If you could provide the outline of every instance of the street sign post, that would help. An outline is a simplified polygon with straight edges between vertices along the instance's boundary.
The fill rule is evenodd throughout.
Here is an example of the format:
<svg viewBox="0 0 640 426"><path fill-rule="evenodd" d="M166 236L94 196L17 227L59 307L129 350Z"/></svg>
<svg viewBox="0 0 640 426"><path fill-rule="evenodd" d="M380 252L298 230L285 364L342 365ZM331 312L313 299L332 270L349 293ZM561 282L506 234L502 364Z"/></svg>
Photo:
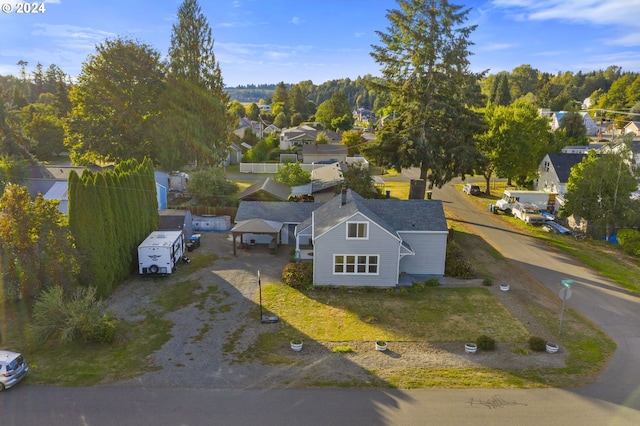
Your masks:
<svg viewBox="0 0 640 426"><path fill-rule="evenodd" d="M568 279L561 281L562 287L559 292L559 296L563 301L561 314L559 330L559 334L561 334L562 326L563 322L564 310L566 301L572 296L571 286L574 280Z"/></svg>

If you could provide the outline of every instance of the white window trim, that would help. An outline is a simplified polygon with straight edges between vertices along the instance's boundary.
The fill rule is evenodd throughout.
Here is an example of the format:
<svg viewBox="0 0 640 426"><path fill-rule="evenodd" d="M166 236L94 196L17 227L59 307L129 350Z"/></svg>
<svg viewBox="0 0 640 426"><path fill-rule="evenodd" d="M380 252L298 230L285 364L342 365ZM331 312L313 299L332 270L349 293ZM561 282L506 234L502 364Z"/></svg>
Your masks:
<svg viewBox="0 0 640 426"><path fill-rule="evenodd" d="M333 254L333 275L379 275L380 271L380 255L374 254ZM355 259L354 268L354 272L347 272L346 268L347 265L346 258L352 255ZM336 272L336 266L338 265L336 261L338 256L342 256L344 259L343 268L343 272ZM369 272L369 266L375 264L370 262L371 258L376 258L376 273ZM367 261L363 264L358 264L358 257L365 257ZM357 270L360 265L365 265L365 272L358 272Z"/></svg>
<svg viewBox="0 0 640 426"><path fill-rule="evenodd" d="M346 225L346 239L349 240L368 240L369 238L369 222L365 221L349 221ZM350 237L349 235L349 231L350 225L356 225L356 234L358 233L357 230L358 232L357 226L361 224L365 224L365 228L366 236L362 237Z"/></svg>

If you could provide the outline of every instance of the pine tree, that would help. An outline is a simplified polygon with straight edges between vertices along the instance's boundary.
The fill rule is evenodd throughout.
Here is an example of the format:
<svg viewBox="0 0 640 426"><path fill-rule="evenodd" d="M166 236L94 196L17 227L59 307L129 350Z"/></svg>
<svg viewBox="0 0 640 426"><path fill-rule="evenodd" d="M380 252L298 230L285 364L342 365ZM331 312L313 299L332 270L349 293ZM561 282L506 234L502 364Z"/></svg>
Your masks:
<svg viewBox="0 0 640 426"><path fill-rule="evenodd" d="M373 46L372 57L382 66L382 78L372 83L373 87L390 96L392 108L396 115L390 131L381 133L372 151L373 155L384 160L385 165L399 169L406 167L420 167L420 178L429 181L429 186L441 186L457 175L463 176L472 172L478 157L473 135L479 133L484 125L480 114L473 110L473 106L482 106L482 96L478 82L483 75L471 72L469 59L470 35L476 26L464 26L469 10L444 0L399 0L399 9L389 11L387 17L390 23L387 33L377 32L383 44ZM383 152L395 153L390 157L379 155Z"/></svg>
<svg viewBox="0 0 640 426"><path fill-rule="evenodd" d="M208 21L202 12L197 0L185 0L178 9L178 23L173 25L171 40L171 45L169 49L169 70L172 75L179 78L204 87L224 104L228 103L228 97L224 91L224 85L219 65L216 61L213 48L214 41Z"/></svg>

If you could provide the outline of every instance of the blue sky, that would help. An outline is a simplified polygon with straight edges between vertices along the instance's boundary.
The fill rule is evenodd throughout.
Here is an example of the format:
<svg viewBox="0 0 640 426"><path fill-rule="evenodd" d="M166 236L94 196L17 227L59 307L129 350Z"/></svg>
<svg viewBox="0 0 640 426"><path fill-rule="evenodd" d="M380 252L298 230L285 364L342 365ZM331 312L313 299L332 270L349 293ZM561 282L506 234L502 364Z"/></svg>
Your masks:
<svg viewBox="0 0 640 426"><path fill-rule="evenodd" d="M214 52L221 66L225 85L312 81L317 85L329 80L368 74L379 75L380 66L370 58L371 44L381 44L375 30L385 31L388 25L387 10L398 7L394 0L201 0L200 5L212 28L215 41ZM591 71L617 65L628 71L640 72L640 0L451 0L471 8L467 24L479 26L470 38L476 44L472 47L471 68L475 71L489 69L491 73L512 69L524 63L551 74L560 71ZM45 0L45 13L16 14L16 0L2 0L4 7L11 4L12 12L0 14L0 75L18 74L17 61L27 61L29 72L40 61L46 68L53 62L72 77L78 75L87 56L95 52L95 45L109 38L124 36L149 44L165 56L169 46L172 27L181 0Z"/></svg>

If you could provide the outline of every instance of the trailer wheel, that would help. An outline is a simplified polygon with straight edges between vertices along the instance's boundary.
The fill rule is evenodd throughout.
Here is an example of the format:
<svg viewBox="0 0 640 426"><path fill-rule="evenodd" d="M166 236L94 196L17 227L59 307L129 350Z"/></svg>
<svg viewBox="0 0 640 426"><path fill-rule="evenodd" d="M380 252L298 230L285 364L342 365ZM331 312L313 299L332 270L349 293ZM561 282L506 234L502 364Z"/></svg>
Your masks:
<svg viewBox="0 0 640 426"><path fill-rule="evenodd" d="M155 274L157 274L159 270L159 267L156 265L151 265L149 268L150 273Z"/></svg>

